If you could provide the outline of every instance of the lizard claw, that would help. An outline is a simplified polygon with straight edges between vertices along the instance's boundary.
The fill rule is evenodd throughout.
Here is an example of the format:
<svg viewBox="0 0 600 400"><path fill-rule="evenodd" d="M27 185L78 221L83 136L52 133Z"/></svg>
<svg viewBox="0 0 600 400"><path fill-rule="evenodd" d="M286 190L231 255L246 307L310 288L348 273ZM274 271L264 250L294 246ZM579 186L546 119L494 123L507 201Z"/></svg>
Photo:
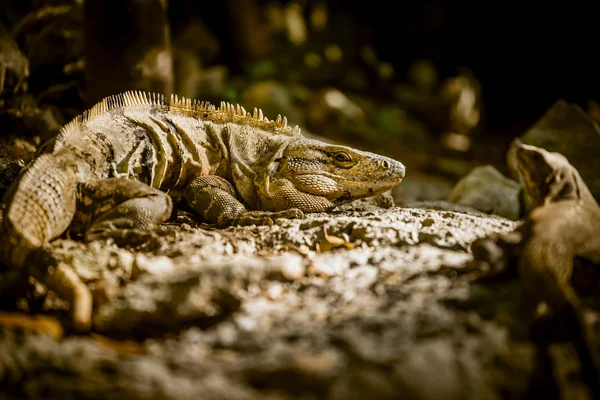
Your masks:
<svg viewBox="0 0 600 400"><path fill-rule="evenodd" d="M236 218L226 225L235 226L263 225L269 226L274 225L273 219L267 216L261 216L249 215L246 213Z"/></svg>
<svg viewBox="0 0 600 400"><path fill-rule="evenodd" d="M304 212L297 208L292 208L287 210L286 210L274 213L273 213L275 218L301 219L304 218Z"/></svg>
<svg viewBox="0 0 600 400"><path fill-rule="evenodd" d="M106 229L97 229L86 232L85 239L86 242L90 242L98 240L106 240L111 239L117 246L121 247L130 246L135 247L151 241L156 241L163 237L176 235L178 231L168 228L158 227L154 231L131 228L133 229L118 229L112 230Z"/></svg>
<svg viewBox="0 0 600 400"><path fill-rule="evenodd" d="M240 226L257 225L265 225L270 226L275 224L275 220L280 218L295 219L304 218L304 214L299 208L292 208L290 209L276 212L254 211L250 211L243 213L239 216L226 225Z"/></svg>
<svg viewBox="0 0 600 400"><path fill-rule="evenodd" d="M89 289L72 268L63 262L48 265L41 263L36 263L31 269L32 275L42 283L50 290L54 292L61 298L69 302L70 304L73 326L76 331L82 333L87 332L91 329L92 323L93 298ZM40 261L38 258L31 261Z"/></svg>

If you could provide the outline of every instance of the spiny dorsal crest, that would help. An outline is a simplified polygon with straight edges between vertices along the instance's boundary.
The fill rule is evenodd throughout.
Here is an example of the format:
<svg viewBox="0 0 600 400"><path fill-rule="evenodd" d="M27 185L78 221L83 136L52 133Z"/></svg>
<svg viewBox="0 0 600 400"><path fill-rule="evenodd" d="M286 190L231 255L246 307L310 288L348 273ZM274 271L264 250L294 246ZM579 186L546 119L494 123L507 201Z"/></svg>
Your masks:
<svg viewBox="0 0 600 400"><path fill-rule="evenodd" d="M148 93L141 91L130 91L110 96L105 98L96 104L91 108L83 112L61 128L55 142L54 149L58 149L64 140L81 125L99 116L107 113L113 110L125 107L146 106L165 106L164 95L155 93Z"/></svg>
<svg viewBox="0 0 600 400"><path fill-rule="evenodd" d="M254 113L252 114L246 111L245 108L238 104L234 105L223 100L218 108L208 102L194 100L183 97L180 98L176 95L171 95L169 106L195 112L210 112L221 113L227 115L249 118L259 121L263 121L267 123L274 122L274 126L280 128L287 128L287 117L278 115L275 121L271 121L266 117L264 115L262 110L254 108ZM300 133L299 127L297 126L292 129L298 133Z"/></svg>
<svg viewBox="0 0 600 400"><path fill-rule="evenodd" d="M67 136L73 132L81 125L101 115L108 113L113 110L128 107L168 107L180 111L210 113L216 116L221 115L237 116L250 119L268 124L276 128L286 129L288 127L287 122L287 118L280 115L273 121L264 116L262 110L255 108L253 114L251 114L238 104L234 105L230 103L222 101L219 108L206 101L200 101L182 97L180 98L176 95L171 95L170 100L167 102L162 94L139 91L128 91L123 93L110 96L105 98L88 110L84 112L65 125L63 127L57 137L55 144L55 149L57 149ZM297 125L289 132L294 135L300 135L300 129Z"/></svg>

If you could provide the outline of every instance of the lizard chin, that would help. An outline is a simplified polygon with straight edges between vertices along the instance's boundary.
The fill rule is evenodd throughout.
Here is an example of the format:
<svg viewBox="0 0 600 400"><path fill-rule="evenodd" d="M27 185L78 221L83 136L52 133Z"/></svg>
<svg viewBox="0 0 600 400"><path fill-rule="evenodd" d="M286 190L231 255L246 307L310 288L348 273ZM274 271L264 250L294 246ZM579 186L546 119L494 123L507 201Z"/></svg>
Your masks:
<svg viewBox="0 0 600 400"><path fill-rule="evenodd" d="M398 168L392 169L384 174L373 174L373 176L344 176L328 173L302 173L290 174L288 178L295 188L300 191L309 195L322 197L328 200L336 206L342 205L353 201L379 195L386 192L401 183L404 176L404 166L399 163Z"/></svg>

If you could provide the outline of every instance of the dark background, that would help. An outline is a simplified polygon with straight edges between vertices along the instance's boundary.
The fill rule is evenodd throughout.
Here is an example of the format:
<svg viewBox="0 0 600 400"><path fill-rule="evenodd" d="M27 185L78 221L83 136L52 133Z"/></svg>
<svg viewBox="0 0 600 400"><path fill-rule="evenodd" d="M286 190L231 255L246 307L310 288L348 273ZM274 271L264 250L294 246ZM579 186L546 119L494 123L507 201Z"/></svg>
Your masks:
<svg viewBox="0 0 600 400"><path fill-rule="evenodd" d="M520 132L530 125L559 97L585 107L589 100L600 100L600 86L598 79L600 64L597 57L599 36L597 14L592 2L564 2L535 4L528 2L460 2L444 1L392 2L380 0L355 1L331 0L326 2L332 15L345 15L357 40L372 43L381 59L393 63L397 73L397 79L402 79L404 70L416 59L429 59L435 62L442 78L453 75L459 67L467 67L473 71L482 84L486 116L486 129L493 134ZM224 63L235 73L241 70L239 53L235 45L235 28L228 16L226 1L170 0L169 5L169 17L173 33L187 19L199 16L221 43L221 51L214 63ZM60 1L4 0L0 19L10 27L33 7L43 3L61 3ZM314 0L299 2L304 5L312 4ZM255 4L262 5L270 2L259 0Z"/></svg>
<svg viewBox="0 0 600 400"><path fill-rule="evenodd" d="M396 2L377 0L347 2L342 0L327 1L332 14L348 14L365 40L373 44L381 58L392 63L400 74L416 59L426 58L434 61L442 77L452 76L460 66L470 68L481 82L484 92L488 130L501 132L530 125L559 97L585 107L589 99L599 100L600 88L598 80L600 64L597 57L599 37L597 14L592 2L559 2L555 3L505 2L402 1ZM229 26L221 22L227 20L224 2L202 2L201 10L193 1L170 1L170 14L176 28L178 20L196 12L211 16L204 21L222 41L224 50L235 48L227 45ZM236 53L223 51L219 60L231 66L236 66Z"/></svg>

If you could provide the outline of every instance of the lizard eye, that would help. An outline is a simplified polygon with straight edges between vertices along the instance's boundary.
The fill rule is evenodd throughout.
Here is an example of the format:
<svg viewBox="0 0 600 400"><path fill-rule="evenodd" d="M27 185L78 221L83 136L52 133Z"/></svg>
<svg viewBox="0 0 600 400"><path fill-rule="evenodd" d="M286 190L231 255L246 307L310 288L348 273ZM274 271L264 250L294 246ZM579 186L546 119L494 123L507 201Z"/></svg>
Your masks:
<svg viewBox="0 0 600 400"><path fill-rule="evenodd" d="M338 152L334 157L335 161L339 163L346 164L347 166L347 164L352 162L352 158L348 153L342 152Z"/></svg>

